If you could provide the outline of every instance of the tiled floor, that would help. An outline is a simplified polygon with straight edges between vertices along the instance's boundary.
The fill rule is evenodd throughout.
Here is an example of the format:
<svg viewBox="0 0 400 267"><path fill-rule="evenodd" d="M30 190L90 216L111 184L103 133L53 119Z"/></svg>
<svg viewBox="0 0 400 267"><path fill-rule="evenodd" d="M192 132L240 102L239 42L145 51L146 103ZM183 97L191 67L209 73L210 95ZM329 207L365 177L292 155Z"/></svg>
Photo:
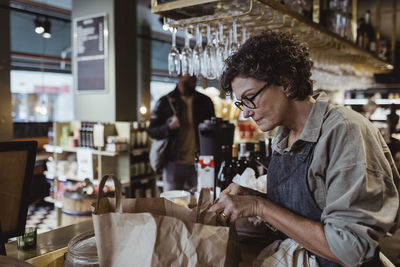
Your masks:
<svg viewBox="0 0 400 267"><path fill-rule="evenodd" d="M40 203L30 206L28 212L26 224L26 227L36 227L37 229L37 233L41 233L49 231L53 229L57 228L57 214L55 209L53 205L50 204Z"/></svg>

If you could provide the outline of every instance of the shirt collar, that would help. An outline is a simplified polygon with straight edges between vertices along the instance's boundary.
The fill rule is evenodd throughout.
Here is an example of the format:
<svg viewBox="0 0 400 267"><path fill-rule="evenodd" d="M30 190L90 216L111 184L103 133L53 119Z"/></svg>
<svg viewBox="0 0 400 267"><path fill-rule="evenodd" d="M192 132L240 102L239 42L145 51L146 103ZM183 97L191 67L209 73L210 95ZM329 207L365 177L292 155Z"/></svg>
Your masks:
<svg viewBox="0 0 400 267"><path fill-rule="evenodd" d="M307 142L317 142L321 132L322 126L327 108L329 104L327 95L323 92L312 96L316 100L309 114L307 119L303 130L298 139ZM289 129L284 126L280 126L276 134L272 145L274 150L281 153L287 148Z"/></svg>

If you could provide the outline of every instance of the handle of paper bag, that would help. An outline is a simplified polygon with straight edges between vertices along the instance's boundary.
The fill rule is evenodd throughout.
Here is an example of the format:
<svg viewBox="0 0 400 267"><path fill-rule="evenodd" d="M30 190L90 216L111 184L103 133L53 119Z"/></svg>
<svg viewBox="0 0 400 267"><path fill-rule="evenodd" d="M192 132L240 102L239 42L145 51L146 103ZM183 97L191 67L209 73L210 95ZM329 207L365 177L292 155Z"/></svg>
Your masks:
<svg viewBox="0 0 400 267"><path fill-rule="evenodd" d="M96 206L96 210L98 210L99 209L100 199L104 197L106 197L106 195L103 190L106 182L109 178L113 179L115 188L115 198L116 200L115 209L118 213L122 213L122 206L121 201L122 197L121 188L121 184L119 180L113 175L104 175L101 180L100 184L99 185L99 189L97 201Z"/></svg>
<svg viewBox="0 0 400 267"><path fill-rule="evenodd" d="M209 207L211 203L211 196L210 189L203 188L202 190L201 188L200 194L198 199L197 212L196 217L196 221L198 224L201 220L201 216Z"/></svg>

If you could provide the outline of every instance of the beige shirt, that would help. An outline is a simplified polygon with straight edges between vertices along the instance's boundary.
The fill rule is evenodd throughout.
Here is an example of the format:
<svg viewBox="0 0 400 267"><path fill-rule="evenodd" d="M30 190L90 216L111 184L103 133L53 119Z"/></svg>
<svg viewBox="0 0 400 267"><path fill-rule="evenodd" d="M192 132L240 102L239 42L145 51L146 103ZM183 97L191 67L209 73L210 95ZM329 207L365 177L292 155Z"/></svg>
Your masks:
<svg viewBox="0 0 400 267"><path fill-rule="evenodd" d="M193 121L193 115L192 108L193 96L180 96L185 105L184 111L182 115L182 121L180 121L180 125L178 139L178 162L184 164L194 164L194 158L196 150L196 139Z"/></svg>
<svg viewBox="0 0 400 267"><path fill-rule="evenodd" d="M360 114L344 107L338 107L328 104L325 93L317 96L304 128L299 138L291 147L287 147L289 129L283 126L279 128L273 142L273 150L279 153L299 153L304 147L304 142L316 142L313 159L308 172L308 182L311 193L318 206L322 209L321 220L324 226L324 231L331 250L334 254L348 266L358 266L372 258L378 243L378 239L394 227L399 207L399 198L395 183L399 185L399 175L395 166L389 150L382 136L376 127Z"/></svg>

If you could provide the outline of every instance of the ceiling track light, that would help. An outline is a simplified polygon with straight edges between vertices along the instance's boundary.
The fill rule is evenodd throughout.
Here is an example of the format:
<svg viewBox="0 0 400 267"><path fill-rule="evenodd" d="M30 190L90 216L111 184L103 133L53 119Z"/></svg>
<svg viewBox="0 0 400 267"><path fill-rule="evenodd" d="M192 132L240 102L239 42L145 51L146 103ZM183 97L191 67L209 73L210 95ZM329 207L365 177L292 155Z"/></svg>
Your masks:
<svg viewBox="0 0 400 267"><path fill-rule="evenodd" d="M43 34L42 36L47 39L51 38L51 22L47 16L43 24L44 30Z"/></svg>
<svg viewBox="0 0 400 267"><path fill-rule="evenodd" d="M36 19L34 20L35 28L35 32L38 34L42 34L44 31L45 30L43 26L43 22L38 15L37 17L36 15Z"/></svg>

